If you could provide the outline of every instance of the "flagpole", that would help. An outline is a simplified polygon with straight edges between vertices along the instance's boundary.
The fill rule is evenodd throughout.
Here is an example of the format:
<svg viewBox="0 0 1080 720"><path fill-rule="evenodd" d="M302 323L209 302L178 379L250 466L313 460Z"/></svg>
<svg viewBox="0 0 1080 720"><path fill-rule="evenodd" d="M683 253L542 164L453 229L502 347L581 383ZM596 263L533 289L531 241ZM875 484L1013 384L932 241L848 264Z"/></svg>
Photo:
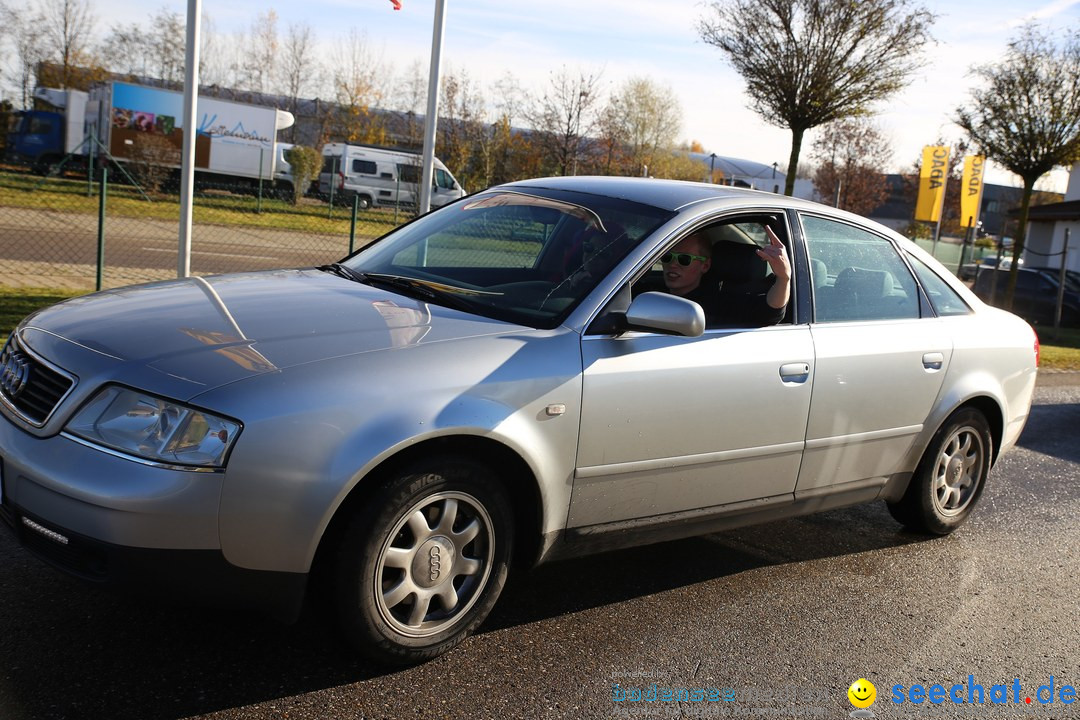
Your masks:
<svg viewBox="0 0 1080 720"><path fill-rule="evenodd" d="M184 278L190 276L190 265L195 156L197 127L196 122L199 68L201 0L187 0L187 14L184 93L183 98L183 129L181 173L180 213L178 235L177 277Z"/></svg>
<svg viewBox="0 0 1080 720"><path fill-rule="evenodd" d="M427 111L425 121L422 167L422 172L418 213L422 215L429 212L432 192L434 148L436 133L440 76L441 48L444 32L445 10L445 0L436 0L429 79Z"/></svg>

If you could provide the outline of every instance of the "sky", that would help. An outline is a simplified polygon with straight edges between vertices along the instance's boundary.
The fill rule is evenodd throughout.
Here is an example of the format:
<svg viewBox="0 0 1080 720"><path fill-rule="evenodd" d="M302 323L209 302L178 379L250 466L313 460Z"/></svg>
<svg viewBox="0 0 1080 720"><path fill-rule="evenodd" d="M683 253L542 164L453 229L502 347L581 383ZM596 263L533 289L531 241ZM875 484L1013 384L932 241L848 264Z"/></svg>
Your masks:
<svg viewBox="0 0 1080 720"><path fill-rule="evenodd" d="M508 72L533 94L542 92L551 74L563 68L598 73L609 91L631 78L643 76L672 89L680 102L683 120L679 140L697 140L708 152L785 166L790 152L791 132L768 124L750 109L741 77L727 65L721 52L700 40L695 25L708 11L708 4L699 0L445 0L445 32L442 50L443 67L466 71L484 89ZM932 31L935 42L926 48L927 65L905 90L878 106L875 121L894 147L891 172L910 169L926 144L963 138L962 130L952 122L957 107L966 101L976 80L969 74L972 66L995 62L1003 55L1008 42L1025 22L1036 20L1051 29L1080 26L1080 0L922 0L938 17ZM365 34L374 53L402 70L418 60L426 71L430 58L435 0L401 0L402 10L395 11L390 0L311 0L282 2L246 0L202 0L202 11L210 16L219 35L249 28L258 14L272 7L279 16L279 34L292 22L309 23L325 51L354 28ZM114 23L145 22L160 6L186 14L186 3L171 0L151 8L142 0L92 0L101 35ZM991 165L986 176L987 182L1019 186L1019 178ZM1040 183L1039 188L1064 192L1068 173L1059 170ZM805 160L816 133L808 132L801 157Z"/></svg>

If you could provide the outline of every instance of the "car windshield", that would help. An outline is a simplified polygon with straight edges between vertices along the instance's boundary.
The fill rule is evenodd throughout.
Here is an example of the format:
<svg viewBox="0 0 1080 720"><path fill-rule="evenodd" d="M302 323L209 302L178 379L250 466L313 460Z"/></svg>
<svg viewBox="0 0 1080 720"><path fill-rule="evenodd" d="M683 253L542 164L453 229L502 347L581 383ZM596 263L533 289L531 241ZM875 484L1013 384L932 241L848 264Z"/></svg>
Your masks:
<svg viewBox="0 0 1080 720"><path fill-rule="evenodd" d="M528 326L550 328L560 324L579 302L644 238L674 214L667 210L592 194L530 188L526 191L501 189L476 195L410 223L346 260L343 264L370 283L418 296L429 301Z"/></svg>

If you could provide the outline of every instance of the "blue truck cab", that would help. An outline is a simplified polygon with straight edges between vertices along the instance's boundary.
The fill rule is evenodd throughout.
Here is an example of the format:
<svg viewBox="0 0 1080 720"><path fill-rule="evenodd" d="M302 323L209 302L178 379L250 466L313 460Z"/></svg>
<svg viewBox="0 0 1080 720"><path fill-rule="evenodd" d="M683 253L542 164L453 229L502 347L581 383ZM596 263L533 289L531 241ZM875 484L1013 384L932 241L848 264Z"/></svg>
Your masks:
<svg viewBox="0 0 1080 720"><path fill-rule="evenodd" d="M36 171L44 171L70 153L81 152L85 138L85 124L88 96L87 92L71 89L39 88L34 90L35 109L27 110L16 113L16 122L7 136L6 154L9 161L31 164Z"/></svg>
<svg viewBox="0 0 1080 720"><path fill-rule="evenodd" d="M64 120L62 115L56 112L37 110L27 110L15 114L17 119L11 132L8 133L6 147L9 161L21 162L43 167L62 158L64 154Z"/></svg>

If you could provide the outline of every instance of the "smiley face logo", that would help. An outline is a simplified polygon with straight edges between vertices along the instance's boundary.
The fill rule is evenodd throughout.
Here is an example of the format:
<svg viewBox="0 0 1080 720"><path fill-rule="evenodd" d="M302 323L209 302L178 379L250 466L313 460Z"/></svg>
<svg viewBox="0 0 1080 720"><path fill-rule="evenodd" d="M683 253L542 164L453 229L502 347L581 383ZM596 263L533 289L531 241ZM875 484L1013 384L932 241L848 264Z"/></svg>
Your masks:
<svg viewBox="0 0 1080 720"><path fill-rule="evenodd" d="M861 709L867 708L874 703L876 696L876 687L863 677L852 683L848 690L848 697L852 705Z"/></svg>

